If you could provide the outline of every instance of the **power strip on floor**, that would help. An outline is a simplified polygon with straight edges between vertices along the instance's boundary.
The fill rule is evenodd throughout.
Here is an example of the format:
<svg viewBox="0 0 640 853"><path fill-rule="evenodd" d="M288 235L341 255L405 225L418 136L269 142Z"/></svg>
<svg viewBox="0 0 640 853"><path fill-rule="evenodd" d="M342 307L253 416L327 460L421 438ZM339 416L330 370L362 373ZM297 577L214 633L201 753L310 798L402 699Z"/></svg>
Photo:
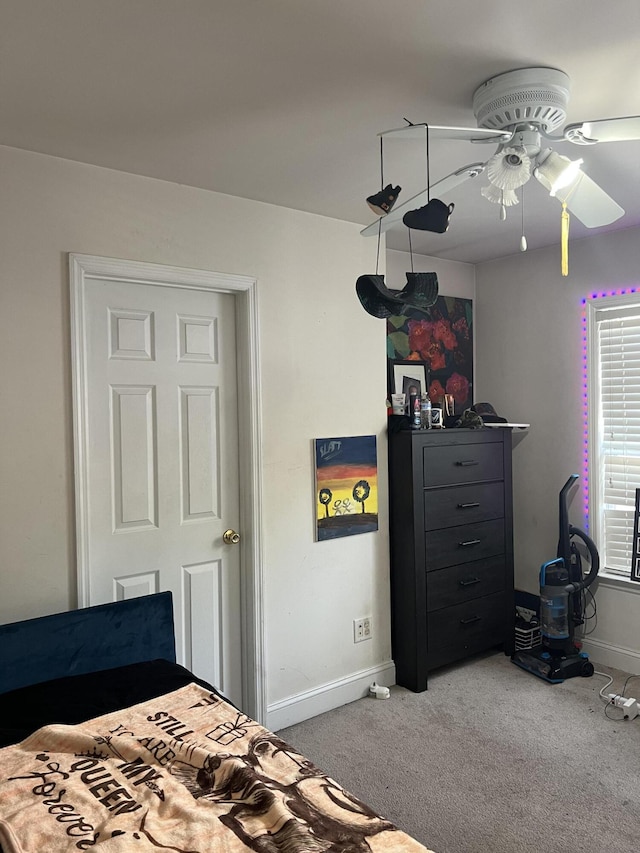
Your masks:
<svg viewBox="0 0 640 853"><path fill-rule="evenodd" d="M635 698L627 697L617 694L612 693L607 694L610 704L623 710L624 719L632 720L640 714L640 706Z"/></svg>

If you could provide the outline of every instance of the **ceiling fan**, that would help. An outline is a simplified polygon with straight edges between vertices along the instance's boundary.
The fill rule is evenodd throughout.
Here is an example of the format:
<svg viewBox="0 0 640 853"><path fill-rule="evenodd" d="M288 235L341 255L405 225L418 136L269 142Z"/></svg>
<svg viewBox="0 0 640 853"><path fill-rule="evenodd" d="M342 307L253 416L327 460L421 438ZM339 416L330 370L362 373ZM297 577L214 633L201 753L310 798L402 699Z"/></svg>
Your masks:
<svg viewBox="0 0 640 853"><path fill-rule="evenodd" d="M486 173L489 183L481 191L488 200L502 205L501 219L505 217L507 207L518 202L516 191L533 176L587 227L594 228L612 223L624 214L624 210L580 168L582 160L572 160L554 151L547 142L569 142L585 146L603 142L640 140L640 116L603 119L566 125L561 135L555 135L566 119L566 108L569 100L570 82L568 75L557 69L542 66L509 71L489 79L479 86L473 95L473 108L478 128L465 128L412 124L380 133L381 140L388 137L433 139L465 140L473 144L494 144L498 147L490 158L463 166L391 210L361 231L364 236L376 236L399 222L408 211L426 204L431 195L443 196L462 183Z"/></svg>

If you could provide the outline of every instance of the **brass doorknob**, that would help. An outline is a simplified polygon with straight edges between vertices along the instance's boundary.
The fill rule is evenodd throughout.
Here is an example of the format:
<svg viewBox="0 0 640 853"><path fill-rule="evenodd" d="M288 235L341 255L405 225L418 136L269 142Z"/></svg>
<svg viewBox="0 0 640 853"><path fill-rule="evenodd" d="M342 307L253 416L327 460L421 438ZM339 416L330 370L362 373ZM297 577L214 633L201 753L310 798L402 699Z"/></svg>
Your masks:
<svg viewBox="0 0 640 853"><path fill-rule="evenodd" d="M240 536L235 530L231 529L227 529L223 535L223 541L227 544L238 544L240 541Z"/></svg>

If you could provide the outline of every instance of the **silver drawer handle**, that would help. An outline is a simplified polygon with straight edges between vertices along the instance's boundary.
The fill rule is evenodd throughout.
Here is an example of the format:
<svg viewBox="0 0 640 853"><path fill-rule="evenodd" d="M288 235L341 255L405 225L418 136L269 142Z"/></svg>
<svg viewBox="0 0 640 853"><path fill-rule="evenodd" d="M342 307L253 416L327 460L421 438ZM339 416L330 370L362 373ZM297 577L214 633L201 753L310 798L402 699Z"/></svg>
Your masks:
<svg viewBox="0 0 640 853"><path fill-rule="evenodd" d="M472 624L481 620L481 617L476 615L476 616L471 617L466 619L461 619L459 624L466 625Z"/></svg>
<svg viewBox="0 0 640 853"><path fill-rule="evenodd" d="M478 461L474 460L465 460L461 461L456 461L455 465L465 467L478 465L479 463Z"/></svg>
<svg viewBox="0 0 640 853"><path fill-rule="evenodd" d="M474 546L481 543L481 539L473 539L475 540L470 540L457 543L459 547L467 547Z"/></svg>
<svg viewBox="0 0 640 853"><path fill-rule="evenodd" d="M464 587L474 585L480 582L480 578L476 577L474 578L464 579L459 581L459 586Z"/></svg>
<svg viewBox="0 0 640 853"><path fill-rule="evenodd" d="M457 504L457 508L463 509L472 508L476 508L480 506L480 502L473 502L471 503L462 503Z"/></svg>

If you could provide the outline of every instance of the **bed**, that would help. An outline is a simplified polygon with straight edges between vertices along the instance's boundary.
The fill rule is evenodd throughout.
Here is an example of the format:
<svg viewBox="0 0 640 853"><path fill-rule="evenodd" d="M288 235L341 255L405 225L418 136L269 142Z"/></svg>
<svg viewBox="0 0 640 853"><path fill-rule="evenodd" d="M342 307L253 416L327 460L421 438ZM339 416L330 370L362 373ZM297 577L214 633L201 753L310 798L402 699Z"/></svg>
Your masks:
<svg viewBox="0 0 640 853"><path fill-rule="evenodd" d="M425 848L350 794L291 747L235 707L214 688L176 663L171 594L167 592L0 626L0 842L2 853L38 853L85 850L95 846L105 853L112 851L172 850L181 853L314 853L321 850L330 853L425 853Z"/></svg>

